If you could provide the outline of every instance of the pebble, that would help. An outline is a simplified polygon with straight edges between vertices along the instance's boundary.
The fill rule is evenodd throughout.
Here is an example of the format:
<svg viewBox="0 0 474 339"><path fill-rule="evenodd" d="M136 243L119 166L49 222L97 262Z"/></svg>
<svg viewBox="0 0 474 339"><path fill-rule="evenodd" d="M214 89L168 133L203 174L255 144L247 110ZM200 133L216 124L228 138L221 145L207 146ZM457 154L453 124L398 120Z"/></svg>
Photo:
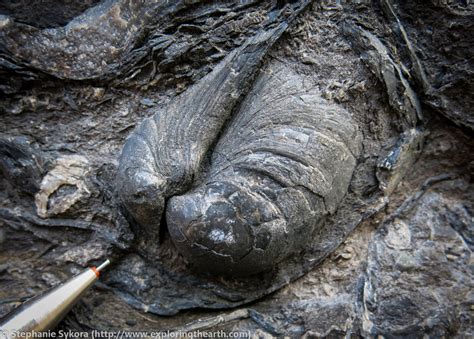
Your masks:
<svg viewBox="0 0 474 339"><path fill-rule="evenodd" d="M343 253L342 252L341 256L343 259L348 260L352 258L352 254L347 252Z"/></svg>
<svg viewBox="0 0 474 339"><path fill-rule="evenodd" d="M447 259L453 261L458 260L459 257L453 254L446 254Z"/></svg>
<svg viewBox="0 0 474 339"><path fill-rule="evenodd" d="M127 325L132 327L136 325L137 323L137 321L133 319L127 319L125 322Z"/></svg>
<svg viewBox="0 0 474 339"><path fill-rule="evenodd" d="M141 100L140 103L145 106L152 107L155 105L154 101L150 99L146 98L145 98Z"/></svg>
<svg viewBox="0 0 474 339"><path fill-rule="evenodd" d="M312 57L307 55L303 55L302 60L303 63L309 65L316 64L318 63L316 59Z"/></svg>
<svg viewBox="0 0 474 339"><path fill-rule="evenodd" d="M96 100L98 100L102 99L105 93L105 89L100 87L94 87L93 90L93 98Z"/></svg>

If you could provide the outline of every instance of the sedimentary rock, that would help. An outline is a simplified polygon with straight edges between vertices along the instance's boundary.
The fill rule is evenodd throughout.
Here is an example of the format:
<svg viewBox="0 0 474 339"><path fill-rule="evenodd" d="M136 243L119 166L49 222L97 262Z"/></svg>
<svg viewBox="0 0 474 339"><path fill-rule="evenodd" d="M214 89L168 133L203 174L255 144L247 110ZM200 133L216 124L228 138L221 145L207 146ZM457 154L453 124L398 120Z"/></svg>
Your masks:
<svg viewBox="0 0 474 339"><path fill-rule="evenodd" d="M199 328L203 330L250 331L253 336L326 337L423 337L472 337L474 333L472 282L473 206L471 173L474 168L472 142L473 118L472 43L473 5L466 1L316 1L292 23L261 63L283 62L321 91L325 106L343 108L350 113L365 138L348 188L335 213L326 216L302 251L278 262L271 271L246 277L223 277L188 268L164 226L159 241L151 241L149 248L158 250L150 257L141 255L142 243L134 241L123 209L115 194L118 158L126 137L145 119L201 81L220 62L254 36L289 21L287 14L304 5L308 1L202 1L174 0L170 1L74 0L49 7L56 1L0 1L0 104L0 129L3 134L0 143L0 315L6 314L20 302L73 275L84 267L97 264L107 255L115 264L60 325L63 330L158 330ZM214 148L221 134L227 139L228 125L225 121L201 162L202 169L179 194L193 202L211 178L234 184ZM80 179L89 192L74 198L78 182L56 180L59 169L71 169L60 165L70 157L86 157ZM231 125L241 111L239 98L229 117ZM47 213L40 217L35 205L37 193ZM55 191L41 195L43 183L53 182ZM233 176L240 187L249 181L243 170L239 177ZM225 316L234 307L252 308L236 310L237 318ZM143 227L138 225L137 235L144 237ZM274 183L269 189L281 189L282 184ZM182 254L190 247L182 242ZM261 188L254 184L251 193Z"/></svg>

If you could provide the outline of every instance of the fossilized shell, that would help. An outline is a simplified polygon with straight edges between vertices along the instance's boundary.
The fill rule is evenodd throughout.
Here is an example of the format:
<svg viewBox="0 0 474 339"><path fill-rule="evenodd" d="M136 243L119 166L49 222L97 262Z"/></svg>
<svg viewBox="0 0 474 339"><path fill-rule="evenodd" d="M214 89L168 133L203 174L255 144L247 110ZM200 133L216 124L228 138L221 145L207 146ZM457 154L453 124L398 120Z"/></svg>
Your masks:
<svg viewBox="0 0 474 339"><path fill-rule="evenodd" d="M46 174L41 183L40 191L35 196L35 202L37 209L37 214L42 218L46 218L63 213L81 199L88 197L90 193L85 182L85 177L89 169L89 165L88 161L85 157L78 155L62 156L56 160L56 166L50 172ZM75 187L74 192L62 196L60 200L53 203L49 197L63 186L71 186Z"/></svg>
<svg viewBox="0 0 474 339"><path fill-rule="evenodd" d="M213 272L236 275L247 275L269 269L289 255L302 250L308 241L315 240L313 235L326 215L334 212L347 191L361 146L361 137L356 124L347 111L322 99L316 88L308 88L303 77L284 65L275 63L259 76L252 90L247 96L213 152L211 168L205 182L191 192L171 198L167 210L167 222L169 231L177 247L186 258L200 268Z"/></svg>
<svg viewBox="0 0 474 339"><path fill-rule="evenodd" d="M271 30L263 32L250 39L240 48L232 52L210 73L199 82L149 118L144 120L126 141L120 160L117 184L119 194L124 204L135 220L141 227L144 242L155 242L158 237L159 228L166 198L184 192L189 186L200 167L205 155L219 134L225 121L229 118L235 105L248 89L261 61L269 47L274 43L286 28L286 24L280 24Z"/></svg>

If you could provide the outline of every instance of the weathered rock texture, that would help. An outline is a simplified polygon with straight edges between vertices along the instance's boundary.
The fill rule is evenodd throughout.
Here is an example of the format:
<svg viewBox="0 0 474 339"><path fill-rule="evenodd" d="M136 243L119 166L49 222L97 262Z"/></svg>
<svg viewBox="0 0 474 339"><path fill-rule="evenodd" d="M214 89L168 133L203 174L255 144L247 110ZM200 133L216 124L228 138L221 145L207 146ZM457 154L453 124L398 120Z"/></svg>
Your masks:
<svg viewBox="0 0 474 339"><path fill-rule="evenodd" d="M472 77L473 7L466 2L340 1L318 3L271 1L68 1L67 5L38 7L30 1L0 2L0 128L0 314L6 313L22 301L108 256L115 264L62 322L61 328L87 330L94 328L136 330L199 329L249 330L254 337L303 336L468 337L474 335L472 251L473 237ZM255 193L291 191L278 197L295 202L295 207L280 211L276 219L287 221L288 240L304 238L291 233L301 227L308 239L282 245L285 255L259 252L262 238L246 249L267 270L254 276L238 278L212 275L181 254L196 251L189 242L175 245L181 238L174 231L189 224L179 204L215 206L217 200L236 205L241 192L252 198L252 208L261 212L279 203ZM152 225L143 227L119 192L122 184L137 184L119 166L119 158L127 139L150 142L151 150L120 161L143 168L141 160L156 159L162 136L167 150L179 151L165 159L167 189ZM316 141L299 148L296 138L278 144L279 129L286 128L285 136L298 134L305 118ZM177 122L197 113L190 106L220 103L213 115L209 107L191 129L181 128ZM346 161L315 151L327 136L327 147L340 145ZM221 75L228 97L208 86ZM205 209L203 224L218 230L211 210ZM337 179L337 184L323 186L321 177ZM273 168L258 157L268 153ZM227 197L224 188L231 187L238 193ZM168 208L169 221L159 217ZM311 180L317 168L324 174ZM275 97L289 85L280 101ZM305 90L298 98L290 92ZM271 120L266 130L258 125ZM301 206L317 212L311 216ZM260 119L250 119L253 110ZM282 126L285 117L294 117ZM200 128L205 136L193 133Z"/></svg>

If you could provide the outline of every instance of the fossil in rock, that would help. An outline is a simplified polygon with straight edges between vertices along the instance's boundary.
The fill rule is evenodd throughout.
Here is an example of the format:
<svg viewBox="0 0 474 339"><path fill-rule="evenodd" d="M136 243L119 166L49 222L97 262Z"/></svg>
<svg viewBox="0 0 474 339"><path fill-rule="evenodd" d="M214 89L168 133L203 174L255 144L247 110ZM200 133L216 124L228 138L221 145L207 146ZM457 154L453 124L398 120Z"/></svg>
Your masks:
<svg viewBox="0 0 474 339"><path fill-rule="evenodd" d="M35 196L35 202L37 209L37 214L42 218L46 218L63 213L81 199L86 199L90 194L85 181L85 177L87 174L89 164L87 158L79 155L68 155L60 158L56 160L56 165L42 180L39 192ZM51 199L52 195L61 191L66 191L68 190L72 192L60 194L60 198Z"/></svg>
<svg viewBox="0 0 474 339"><path fill-rule="evenodd" d="M199 268L214 272L235 275L247 275L269 269L289 255L302 250L307 241L315 241L314 232L329 213L334 213L339 203L346 194L361 146L361 137L356 124L347 111L322 99L316 88L311 88L305 79L285 65L273 63L261 74L213 151L211 167L203 184L187 194L170 198L167 210L167 222L169 231L176 245L182 254Z"/></svg>
<svg viewBox="0 0 474 339"><path fill-rule="evenodd" d="M348 112L323 100L317 90L289 67L273 63L255 82L251 91L244 99L230 124L214 149L212 163L204 183L190 193L179 196L188 190L197 176L203 160L251 79L264 52L260 45L268 46L269 38L253 40L231 55L203 80L174 101L167 107L142 123L126 142L120 161L118 188L124 204L141 227L142 241L140 246L150 253L149 248L157 247L158 233L166 198L171 198L167 213L168 229L178 249L191 262L210 271L234 275L247 275L269 269L289 255L302 249L312 235L328 213L334 213L347 190L360 150L361 139L357 126Z"/></svg>
<svg viewBox="0 0 474 339"><path fill-rule="evenodd" d="M208 75L151 117L143 121L127 140L121 155L117 182L118 192L125 206L140 227L138 249L152 258L158 245L159 231L166 199L171 198L167 214L168 229L176 245L183 255L199 267L205 266L208 270L234 275L248 275L268 269L296 251L301 250L327 215L334 212L347 191L351 176L356 164L361 142L357 127L348 112L323 100L318 91L288 66L274 63L253 83L261 62L267 51L286 28L286 24L279 24L274 29L260 33L250 39L241 47L231 53ZM181 195L200 183L200 177L205 158L232 115L232 120L214 150L212 162L204 183L191 193Z"/></svg>
<svg viewBox="0 0 474 339"><path fill-rule="evenodd" d="M281 23L271 30L262 32L251 38L241 47L231 53L208 75L151 117L144 120L126 141L120 160L117 183L119 195L127 209L141 227L142 239L146 243L152 243L158 239L158 231L164 209L165 199L188 189L201 164L206 153L216 138L226 120L228 120L235 105L250 86L256 72L269 47L275 42L287 27L287 23Z"/></svg>

